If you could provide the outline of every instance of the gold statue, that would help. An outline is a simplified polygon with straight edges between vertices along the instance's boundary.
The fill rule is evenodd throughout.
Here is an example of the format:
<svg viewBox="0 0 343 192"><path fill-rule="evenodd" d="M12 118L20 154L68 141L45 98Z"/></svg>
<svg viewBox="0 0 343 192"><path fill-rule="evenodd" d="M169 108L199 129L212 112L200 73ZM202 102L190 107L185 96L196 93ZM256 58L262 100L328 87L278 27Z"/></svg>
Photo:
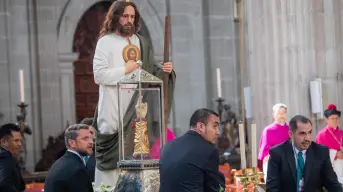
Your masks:
<svg viewBox="0 0 343 192"><path fill-rule="evenodd" d="M134 149L133 158L136 159L140 159L143 155L143 159L147 159L150 158L150 151L148 135L147 123L146 118L148 107L147 103L142 103L142 96L140 96L135 107L136 111L136 115L137 117L135 121L134 122L135 131L134 144Z"/></svg>

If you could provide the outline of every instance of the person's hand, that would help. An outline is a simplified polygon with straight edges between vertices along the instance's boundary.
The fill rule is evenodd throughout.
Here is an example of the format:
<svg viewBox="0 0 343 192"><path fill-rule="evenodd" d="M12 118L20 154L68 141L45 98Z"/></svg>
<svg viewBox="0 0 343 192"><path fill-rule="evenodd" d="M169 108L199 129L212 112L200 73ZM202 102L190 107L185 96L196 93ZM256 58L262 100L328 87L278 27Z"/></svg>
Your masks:
<svg viewBox="0 0 343 192"><path fill-rule="evenodd" d="M126 73L131 73L133 71L140 66L135 62L136 61L130 60L125 64L125 73L128 74Z"/></svg>
<svg viewBox="0 0 343 192"><path fill-rule="evenodd" d="M337 159L343 159L343 152L341 151L337 151L336 155Z"/></svg>
<svg viewBox="0 0 343 192"><path fill-rule="evenodd" d="M167 62L163 64L162 67L163 72L170 73L172 72L173 68L172 63L171 62Z"/></svg>

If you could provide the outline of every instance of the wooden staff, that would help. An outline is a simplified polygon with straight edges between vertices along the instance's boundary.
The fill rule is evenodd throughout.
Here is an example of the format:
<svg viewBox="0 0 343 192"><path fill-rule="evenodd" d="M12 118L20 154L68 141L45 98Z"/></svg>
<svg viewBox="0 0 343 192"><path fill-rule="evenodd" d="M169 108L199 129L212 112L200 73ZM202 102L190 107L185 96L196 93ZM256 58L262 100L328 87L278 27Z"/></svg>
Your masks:
<svg viewBox="0 0 343 192"><path fill-rule="evenodd" d="M168 100L168 91L169 73L164 72L163 78L163 82L164 106L164 119L165 121L164 123L166 131L167 127L169 116L169 112L170 108ZM171 31L170 22L170 16L166 16L165 19L165 26L164 45L164 63L169 62L169 57L170 39L171 34L170 29ZM163 138L164 142L166 142L166 133L165 131Z"/></svg>

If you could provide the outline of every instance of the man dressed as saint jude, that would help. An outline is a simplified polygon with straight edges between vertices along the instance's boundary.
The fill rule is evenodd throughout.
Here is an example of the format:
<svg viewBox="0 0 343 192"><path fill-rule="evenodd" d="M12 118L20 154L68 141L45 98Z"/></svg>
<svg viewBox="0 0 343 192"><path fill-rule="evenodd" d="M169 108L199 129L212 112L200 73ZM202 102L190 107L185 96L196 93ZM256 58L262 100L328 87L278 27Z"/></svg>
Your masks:
<svg viewBox="0 0 343 192"><path fill-rule="evenodd" d="M139 13L135 4L131 2L118 0L112 4L106 16L96 48L93 62L94 82L99 85L99 101L95 116L94 126L97 130L95 157L96 155L95 187L98 187L102 181L106 185L115 186L119 175L117 168L117 163L119 159L119 154L118 131L119 127L117 82L126 75L139 68L138 60L142 61L142 69L155 76L163 80L163 73L169 73L168 89L168 106L171 106L176 76L171 62L167 62L162 65L156 64L151 47L146 39L138 34L141 22ZM132 126L136 118L136 112L135 108L138 100L138 91L127 91L121 97L121 111L125 113L123 118L124 134L125 140L131 142L127 142L125 148L133 152L133 132ZM153 125L153 118L150 111L155 109L150 107L153 102L153 98L149 92L145 92L142 96L141 100L149 105L148 112L146 119L148 126L148 135L159 132L159 127ZM135 88L136 85L124 85L128 88Z"/></svg>

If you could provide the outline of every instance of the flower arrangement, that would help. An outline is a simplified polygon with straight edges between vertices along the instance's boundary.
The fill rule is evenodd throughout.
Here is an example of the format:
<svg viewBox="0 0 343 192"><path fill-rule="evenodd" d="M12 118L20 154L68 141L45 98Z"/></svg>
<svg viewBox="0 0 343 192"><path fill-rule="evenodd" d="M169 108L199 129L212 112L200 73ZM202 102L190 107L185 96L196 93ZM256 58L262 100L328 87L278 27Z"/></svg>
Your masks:
<svg viewBox="0 0 343 192"><path fill-rule="evenodd" d="M108 185L106 185L103 183L102 182L98 188L95 188L94 183L94 182L92 183L94 192L114 192L115 187Z"/></svg>

